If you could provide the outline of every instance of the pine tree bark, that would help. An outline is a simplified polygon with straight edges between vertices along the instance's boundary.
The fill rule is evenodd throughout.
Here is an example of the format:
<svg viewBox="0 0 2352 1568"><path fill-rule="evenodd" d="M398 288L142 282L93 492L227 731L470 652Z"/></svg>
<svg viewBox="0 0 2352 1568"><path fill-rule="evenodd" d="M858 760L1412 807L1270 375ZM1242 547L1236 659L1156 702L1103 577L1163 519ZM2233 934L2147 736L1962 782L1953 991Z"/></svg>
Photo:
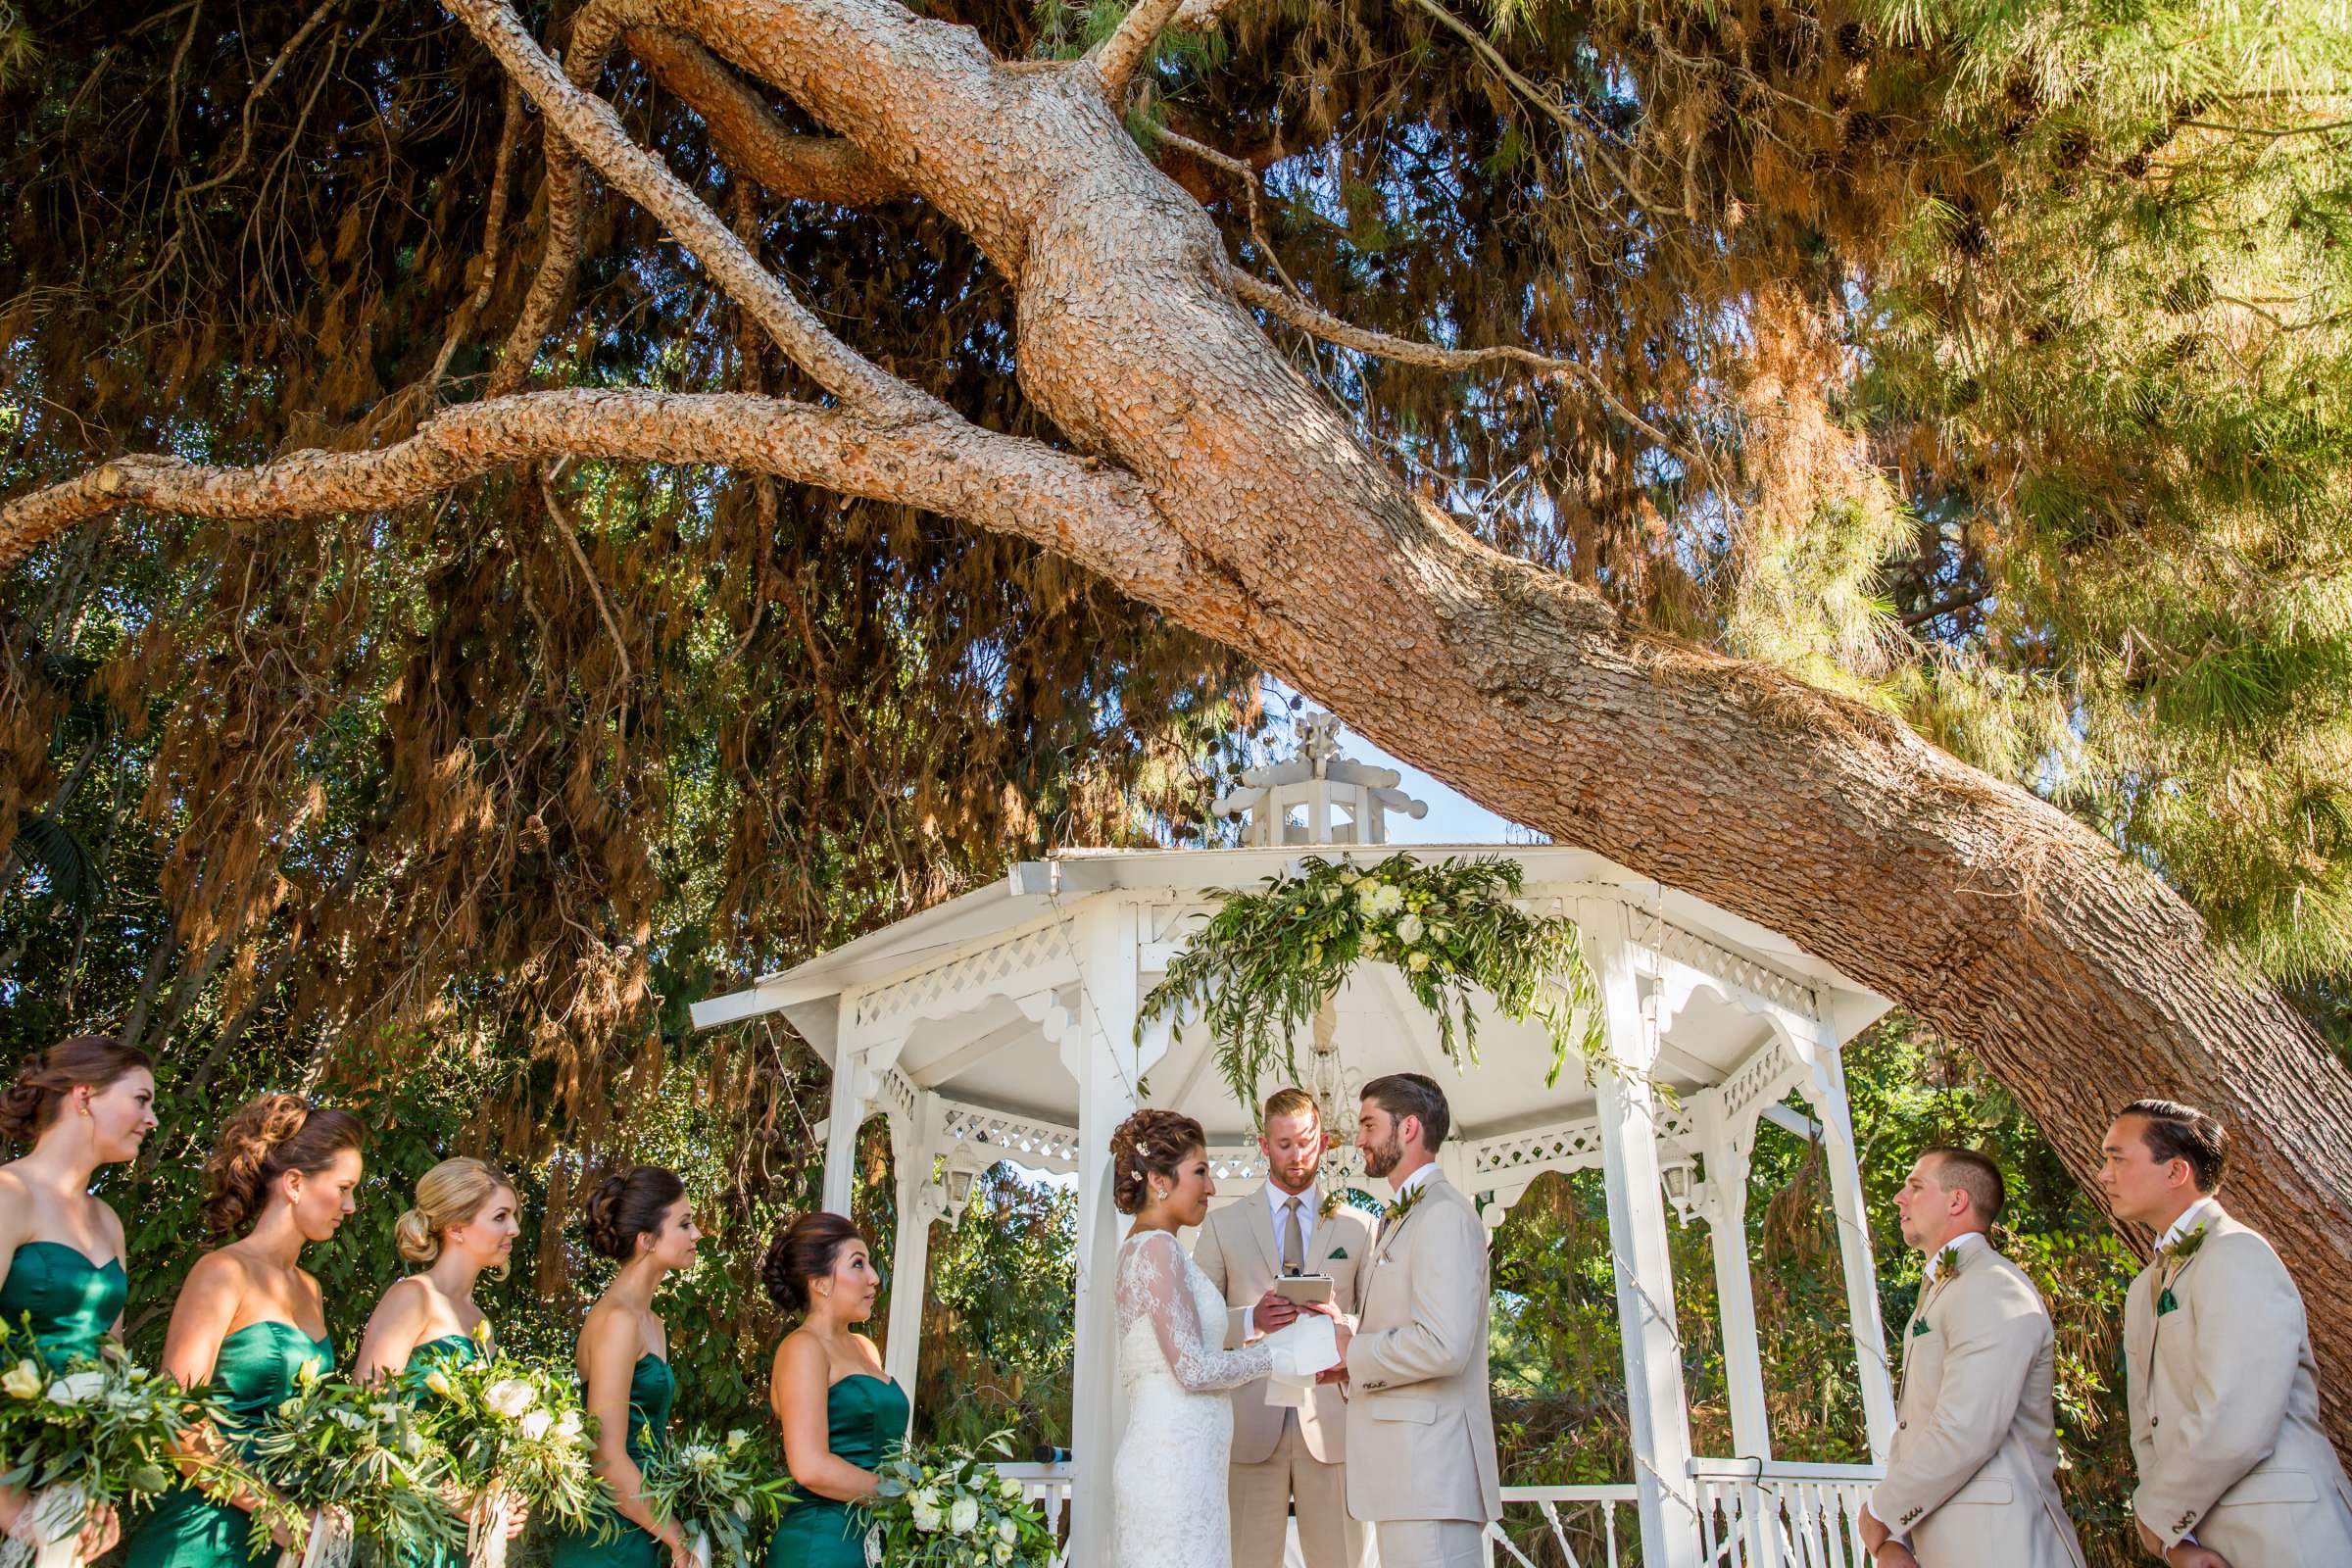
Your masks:
<svg viewBox="0 0 2352 1568"><path fill-rule="evenodd" d="M1233 645L1388 749L1511 818L1613 858L1774 929L1969 1046L2015 1094L2093 1194L2099 1137L2115 1105L2151 1092L2199 1102L2229 1121L2235 1145L2226 1200L2270 1236L2301 1282L2328 1386L2352 1388L2352 1078L2289 1004L2214 953L2194 912L2145 869L2046 802L1968 768L1884 716L1764 669L1642 633L1577 585L1492 551L1410 497L1356 438L1346 416L1298 378L1220 280L1226 256L1209 219L1127 136L1097 64L999 63L971 31L919 18L889 0L621 0L631 24L662 26L792 98L856 150L860 179L928 202L964 229L1017 288L1019 377L1084 459L875 399L874 412L813 410L762 400L546 393L468 406L386 454L302 458L249 474L131 459L0 509L0 562L63 527L129 503L241 514L385 504L545 450L737 466L928 507L1059 549L1194 629ZM554 76L523 78L549 122L588 155L599 128ZM513 70L529 40L493 0L450 2ZM679 231L656 188L607 172ZM801 344L817 366L859 388L828 347ZM2339 1446L2352 1439L2352 1399L2329 1406Z"/></svg>

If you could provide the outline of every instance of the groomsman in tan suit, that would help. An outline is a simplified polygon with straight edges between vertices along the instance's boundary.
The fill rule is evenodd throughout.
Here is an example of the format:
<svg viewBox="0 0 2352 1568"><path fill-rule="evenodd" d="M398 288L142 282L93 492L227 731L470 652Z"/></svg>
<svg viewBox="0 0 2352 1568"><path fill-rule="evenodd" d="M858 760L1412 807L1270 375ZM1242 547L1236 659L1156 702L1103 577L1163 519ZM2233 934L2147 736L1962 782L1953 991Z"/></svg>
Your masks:
<svg viewBox="0 0 2352 1568"><path fill-rule="evenodd" d="M1991 1248L1987 1233L2005 1206L2005 1184L1995 1163L1974 1151L1936 1146L1924 1152L1894 1200L1904 1242L1929 1255L1920 1299L1904 1336L1898 1420L1886 1470L1860 1518L1863 1543L1879 1568L2083 1568L2084 1556L2054 1481L2059 1455L2054 1432L2054 1333L2045 1303L2027 1275Z"/></svg>
<svg viewBox="0 0 2352 1568"><path fill-rule="evenodd" d="M1348 1386L1347 1489L1349 1512L1375 1527L1381 1568L1486 1568L1485 1527L1500 1515L1499 1478L1492 1423L1488 1347L1490 1296L1487 1231L1470 1198L1447 1182L1433 1161L1449 1128L1449 1110L1439 1085L1421 1074L1396 1074L1373 1080L1362 1091L1357 1141L1369 1175L1386 1176L1395 1194L1359 1290L1358 1321L1340 1326L1343 1365L1326 1375Z"/></svg>
<svg viewBox="0 0 2352 1568"><path fill-rule="evenodd" d="M1333 1308L1343 1319L1355 1313L1358 1273L1371 1251L1372 1226L1364 1214L1343 1201L1324 1205L1318 1200L1317 1177L1328 1145L1319 1110L1303 1090L1286 1087L1263 1105L1260 1147L1268 1161L1268 1179L1259 1192L1211 1211L1199 1232L1194 1260L1235 1306L1227 1326L1227 1349L1289 1325L1298 1310L1271 1288L1279 1276L1328 1274L1333 1280ZM1295 1512L1306 1568L1358 1568L1363 1529L1347 1511L1345 1491L1346 1403L1336 1386L1316 1386L1302 1409L1268 1404L1268 1380L1262 1379L1232 1392L1235 1419L1229 1470L1229 1501L1234 1568L1277 1568L1284 1558L1287 1518Z"/></svg>
<svg viewBox="0 0 2352 1568"><path fill-rule="evenodd" d="M2131 1436L2140 1479L2132 1502L2142 1546L2175 1568L2329 1568L2352 1563L2352 1488L2321 1423L2315 1359L2299 1291L2267 1239L2227 1215L2215 1196L2226 1164L2226 1134L2214 1118L2172 1101L2142 1100L2124 1108L2106 1135L2099 1180L2115 1215L2158 1232L2156 1252L2128 1295L2125 1341Z"/></svg>

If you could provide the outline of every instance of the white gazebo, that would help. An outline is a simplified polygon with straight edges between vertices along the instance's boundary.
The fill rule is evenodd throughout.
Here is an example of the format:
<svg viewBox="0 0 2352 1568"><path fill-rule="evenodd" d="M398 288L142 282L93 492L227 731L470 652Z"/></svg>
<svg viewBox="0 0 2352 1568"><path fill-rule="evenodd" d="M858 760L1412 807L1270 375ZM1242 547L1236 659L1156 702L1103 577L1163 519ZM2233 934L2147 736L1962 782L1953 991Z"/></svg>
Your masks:
<svg viewBox="0 0 2352 1568"><path fill-rule="evenodd" d="M1446 1086L1455 1127L1440 1157L1449 1179L1480 1201L1490 1232L1544 1172L1602 1171L1626 1366L1634 1481L1602 1488L1504 1486L1514 1525L1537 1511L1558 1533L1577 1513L1605 1533L1608 1563L1633 1528L1652 1568L1856 1561L1852 1519L1877 1466L1793 1465L1773 1460L1745 1241L1749 1155L1763 1118L1825 1144L1870 1451L1883 1464L1895 1418L1839 1050L1889 1005L1775 933L1592 854L1564 846L1413 846L1416 858L1507 855L1523 866L1525 907L1574 918L1598 986L1611 1070L1587 1076L1573 1060L1555 1089L1544 1085L1552 1051L1543 1029L1481 1010L1481 1065L1456 1074L1440 1050L1435 1024L1386 963L1358 965L1314 1039L1298 1042L1309 1084L1352 1127L1355 1085L1389 1070L1423 1070ZM1104 1471L1124 1422L1113 1373L1112 1268L1124 1222L1109 1203L1108 1134L1137 1105L1176 1107L1203 1123L1225 1199L1247 1192L1262 1171L1250 1107L1221 1081L1204 1030L1162 1021L1136 1040L1139 1004L1223 891L1254 890L1306 849L1367 866L1385 856L1385 813L1421 808L1398 793L1396 773L1337 759L1329 723L1309 722L1299 758L1250 772L1220 808L1250 814L1239 850L1068 851L692 1010L698 1028L779 1012L834 1068L824 1177L826 1206L850 1211L858 1130L871 1113L887 1116L899 1190L895 1280L925 1280L931 1219L959 1213L976 1174L1001 1161L1077 1177L1078 1237L1072 1462L1013 1468L1048 1504L1070 1500L1069 1564L1102 1568L1110 1525ZM1711 1233L1735 1453L1692 1454L1666 1226L1697 1221ZM913 1389L923 1291L894 1288L885 1344L889 1372ZM1370 1189L1350 1146L1329 1158L1326 1178Z"/></svg>

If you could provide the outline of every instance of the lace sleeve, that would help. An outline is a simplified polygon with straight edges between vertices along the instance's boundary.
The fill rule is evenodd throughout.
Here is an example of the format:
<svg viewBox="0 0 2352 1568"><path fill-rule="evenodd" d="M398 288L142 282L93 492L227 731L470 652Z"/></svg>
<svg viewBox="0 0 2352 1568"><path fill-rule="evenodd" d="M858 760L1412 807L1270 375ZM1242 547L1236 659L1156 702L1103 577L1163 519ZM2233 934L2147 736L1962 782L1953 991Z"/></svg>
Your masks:
<svg viewBox="0 0 2352 1568"><path fill-rule="evenodd" d="M1231 1351L1207 1346L1194 1296L1185 1275L1183 1252L1172 1234L1155 1232L1128 1242L1121 1252L1116 1298L1117 1320L1122 1333L1139 1319L1149 1315L1168 1369L1186 1391L1197 1394L1236 1388L1269 1374L1272 1368L1271 1351L1262 1344Z"/></svg>

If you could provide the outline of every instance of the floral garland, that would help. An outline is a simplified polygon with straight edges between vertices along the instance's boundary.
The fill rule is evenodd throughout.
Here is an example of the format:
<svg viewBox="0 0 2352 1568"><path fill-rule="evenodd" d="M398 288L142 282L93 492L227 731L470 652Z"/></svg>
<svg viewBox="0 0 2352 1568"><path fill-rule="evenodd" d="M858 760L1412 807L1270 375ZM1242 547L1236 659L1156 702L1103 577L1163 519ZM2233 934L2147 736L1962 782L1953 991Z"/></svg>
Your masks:
<svg viewBox="0 0 2352 1568"><path fill-rule="evenodd" d="M1310 856L1255 893L1229 894L1145 1000L1136 1032L1165 1013L1205 1021L1215 1042L1220 1073L1242 1104L1255 1103L1258 1085L1278 1059L1294 1082L1300 1076L1294 1038L1360 960L1393 962L1417 1001L1437 1018L1442 1050L1457 1067L1478 1062L1474 993L1487 992L1505 1018L1542 1021L1554 1049L1545 1084L1554 1085L1572 1050L1596 1064L1606 1053L1597 991L1572 920L1529 914L1516 906L1524 874L1515 859L1450 858L1431 865L1399 852L1366 871Z"/></svg>

